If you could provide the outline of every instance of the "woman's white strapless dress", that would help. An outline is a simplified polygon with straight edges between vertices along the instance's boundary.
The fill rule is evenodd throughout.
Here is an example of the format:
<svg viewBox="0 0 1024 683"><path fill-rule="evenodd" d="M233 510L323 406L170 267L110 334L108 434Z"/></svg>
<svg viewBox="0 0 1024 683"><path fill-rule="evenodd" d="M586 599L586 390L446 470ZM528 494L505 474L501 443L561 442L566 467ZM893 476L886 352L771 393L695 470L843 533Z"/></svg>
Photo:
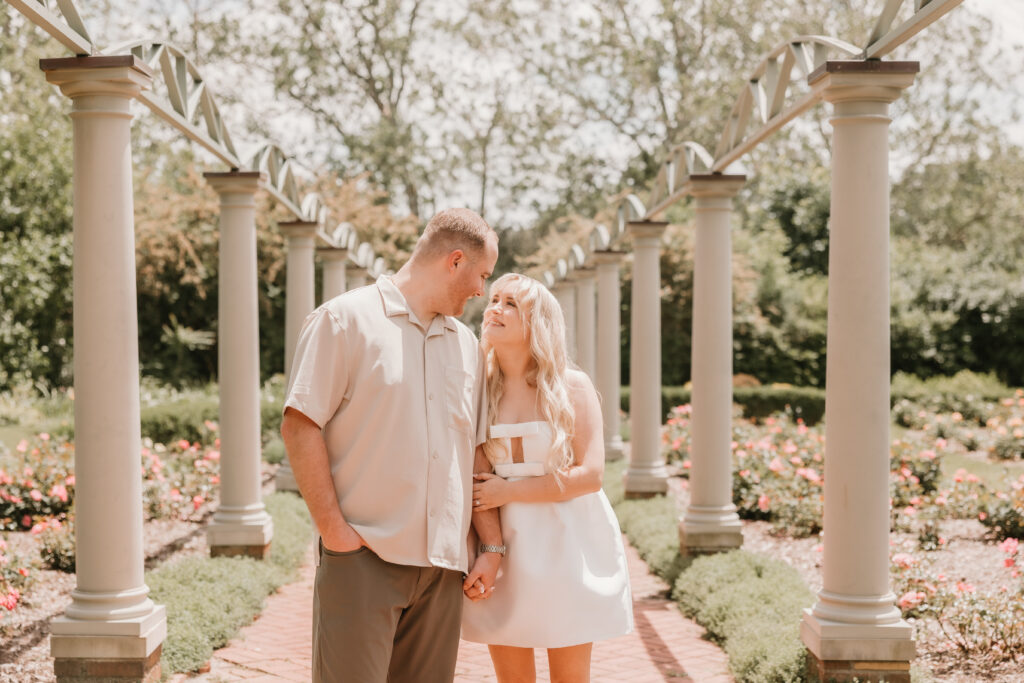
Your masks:
<svg viewBox="0 0 1024 683"><path fill-rule="evenodd" d="M465 599L462 626L463 640L498 645L537 648L561 648L629 634L633 627L632 606L627 564L618 523L603 490L561 502L535 503L511 502L499 508L503 539L508 548L496 580L494 593L486 600L475 602ZM523 462L494 463L496 474L509 480L543 475L552 439L550 427L545 421L491 426L491 438L522 438Z"/></svg>

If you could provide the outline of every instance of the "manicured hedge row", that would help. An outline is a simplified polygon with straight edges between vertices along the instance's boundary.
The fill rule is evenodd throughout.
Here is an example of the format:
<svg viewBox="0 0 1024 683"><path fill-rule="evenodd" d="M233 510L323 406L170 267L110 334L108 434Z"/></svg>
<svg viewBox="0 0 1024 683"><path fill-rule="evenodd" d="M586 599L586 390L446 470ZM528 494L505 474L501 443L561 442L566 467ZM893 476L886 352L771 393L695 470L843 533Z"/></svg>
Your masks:
<svg viewBox="0 0 1024 683"><path fill-rule="evenodd" d="M167 403L144 407L141 411L141 431L143 436L151 438L154 442L163 443L185 439L191 442L200 441L209 433L205 422L217 422L219 418L219 401L217 396L205 395L181 399ZM279 431L281 419L281 405L275 401L261 400L260 407L262 432L266 435L273 435Z"/></svg>
<svg viewBox="0 0 1024 683"><path fill-rule="evenodd" d="M763 386L759 387L737 387L733 389L733 401L742 407L745 417L759 418L766 417L777 412L789 412L795 417L802 418L808 425L818 423L823 418L825 407L825 391L819 388L809 387L782 387ZM685 387L671 386L663 386L662 391L662 422L666 419L671 408L691 402L691 391ZM625 412L629 413L630 395L630 387L621 387L621 407Z"/></svg>
<svg viewBox="0 0 1024 683"><path fill-rule="evenodd" d="M636 500L624 500L622 481L625 462L619 461L607 464L604 488L624 532L652 571L673 586L673 596L682 611L704 627L711 638L722 646L729 658L730 667L738 683L785 683L802 680L806 654L798 633L803 610L813 604L813 595L797 572L786 563L742 550L693 559L680 557L675 502L667 496Z"/></svg>
<svg viewBox="0 0 1024 683"><path fill-rule="evenodd" d="M312 540L312 526L304 501L291 493L274 493L265 499L266 509L273 519L274 533L269 557L263 560L241 557L217 557L194 556L161 566L145 575L151 591L150 598L167 608L167 637L163 645L161 666L165 674L194 671L210 659L215 649L224 645L259 614L266 597L280 586L292 581Z"/></svg>

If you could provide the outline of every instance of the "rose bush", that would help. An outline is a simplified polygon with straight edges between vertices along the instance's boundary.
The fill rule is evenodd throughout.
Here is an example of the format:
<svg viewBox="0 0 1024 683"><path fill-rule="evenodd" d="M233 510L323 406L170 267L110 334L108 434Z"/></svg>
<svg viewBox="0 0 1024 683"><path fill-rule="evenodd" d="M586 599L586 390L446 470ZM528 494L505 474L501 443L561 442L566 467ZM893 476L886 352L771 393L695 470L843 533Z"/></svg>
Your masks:
<svg viewBox="0 0 1024 683"><path fill-rule="evenodd" d="M64 514L71 508L74 488L73 464L74 448L72 444L52 437L46 433L42 433L31 439L22 439L16 446L13 452L0 453L0 530L28 530L41 519Z"/></svg>
<svg viewBox="0 0 1024 683"><path fill-rule="evenodd" d="M0 537L0 620L2 620L5 613L13 611L19 604L24 593L34 579L34 569L28 561L10 550L6 537Z"/></svg>

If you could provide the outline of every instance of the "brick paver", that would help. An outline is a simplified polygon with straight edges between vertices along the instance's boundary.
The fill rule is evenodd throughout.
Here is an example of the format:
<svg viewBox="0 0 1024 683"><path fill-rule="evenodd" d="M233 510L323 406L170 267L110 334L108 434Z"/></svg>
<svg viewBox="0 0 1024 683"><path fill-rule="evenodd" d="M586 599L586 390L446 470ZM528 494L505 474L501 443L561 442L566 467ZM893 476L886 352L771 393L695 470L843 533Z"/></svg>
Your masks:
<svg viewBox="0 0 1024 683"><path fill-rule="evenodd" d="M703 629L681 615L674 603L665 598L667 585L651 574L634 549L626 543L634 602L635 631L627 636L595 643L592 664L592 679L595 683L621 681L640 683L732 683L725 655L717 646L703 639ZM224 648L216 651L207 673L171 678L174 683L206 681L244 681L253 682L310 681L312 593L315 570L311 550L299 579L269 598L260 617ZM460 682L496 681L486 646L462 641L455 678ZM542 650L537 653L538 681L548 680L547 662Z"/></svg>

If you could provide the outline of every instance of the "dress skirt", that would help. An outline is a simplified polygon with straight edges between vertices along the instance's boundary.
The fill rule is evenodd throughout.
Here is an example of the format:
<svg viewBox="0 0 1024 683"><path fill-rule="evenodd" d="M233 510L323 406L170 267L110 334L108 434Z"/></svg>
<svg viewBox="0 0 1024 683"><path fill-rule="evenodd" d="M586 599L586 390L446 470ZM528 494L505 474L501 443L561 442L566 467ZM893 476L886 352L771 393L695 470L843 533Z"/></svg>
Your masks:
<svg viewBox="0 0 1024 683"><path fill-rule="evenodd" d="M461 638L469 641L499 645L535 648L558 648L588 643L629 633L633 628L632 605L626 560L619 526L604 492L600 491L562 502L542 503L510 503L500 508L502 535L507 547L491 598L476 602L465 599Z"/></svg>

